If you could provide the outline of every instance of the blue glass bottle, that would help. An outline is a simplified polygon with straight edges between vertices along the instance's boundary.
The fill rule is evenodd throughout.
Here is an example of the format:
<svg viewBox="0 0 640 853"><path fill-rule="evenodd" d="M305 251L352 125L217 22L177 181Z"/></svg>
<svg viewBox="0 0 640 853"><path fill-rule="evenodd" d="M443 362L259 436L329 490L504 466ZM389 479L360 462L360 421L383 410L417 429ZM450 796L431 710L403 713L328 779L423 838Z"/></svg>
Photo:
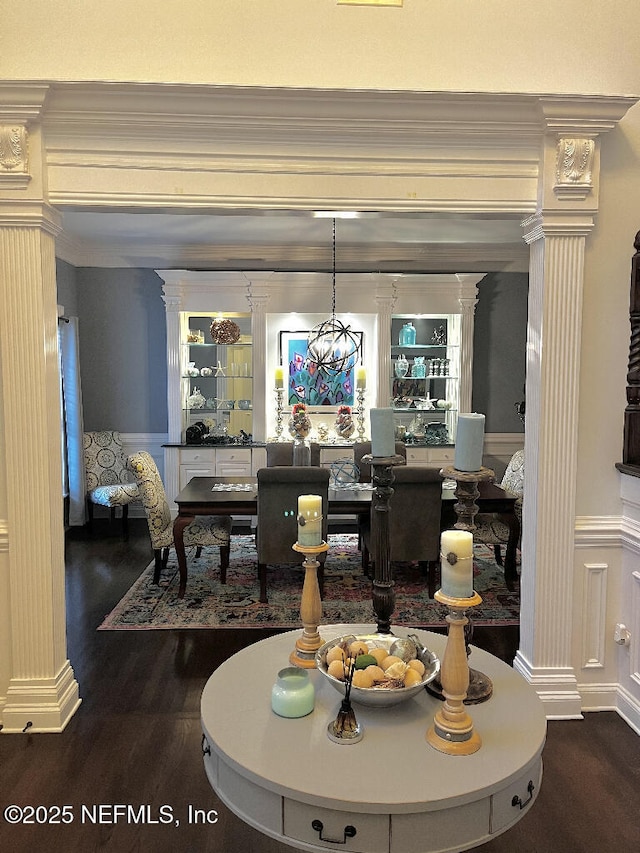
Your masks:
<svg viewBox="0 0 640 853"><path fill-rule="evenodd" d="M399 346L408 346L415 345L416 341L416 330L412 323L408 322L403 325L400 331L399 338Z"/></svg>

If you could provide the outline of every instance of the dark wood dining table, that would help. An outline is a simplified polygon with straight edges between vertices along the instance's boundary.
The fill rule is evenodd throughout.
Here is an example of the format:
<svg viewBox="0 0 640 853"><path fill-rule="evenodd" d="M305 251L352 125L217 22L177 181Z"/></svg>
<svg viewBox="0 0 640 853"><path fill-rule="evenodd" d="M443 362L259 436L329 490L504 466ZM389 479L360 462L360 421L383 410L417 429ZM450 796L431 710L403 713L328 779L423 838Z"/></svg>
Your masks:
<svg viewBox="0 0 640 853"><path fill-rule="evenodd" d="M174 542L180 574L179 597L184 597L187 580L187 568L183 534L185 529L195 516L217 515L230 516L255 516L257 512L257 477L193 477L175 499L178 509L178 514L174 522ZM509 527L510 533L504 562L505 578L508 584L513 582L517 576L516 563L516 550L521 528L515 512L516 497L493 483L482 481L479 485L478 509L482 513L498 513L502 515ZM370 511L373 488L329 488L329 515L363 515ZM452 528L456 521L454 491L443 487L441 530Z"/></svg>

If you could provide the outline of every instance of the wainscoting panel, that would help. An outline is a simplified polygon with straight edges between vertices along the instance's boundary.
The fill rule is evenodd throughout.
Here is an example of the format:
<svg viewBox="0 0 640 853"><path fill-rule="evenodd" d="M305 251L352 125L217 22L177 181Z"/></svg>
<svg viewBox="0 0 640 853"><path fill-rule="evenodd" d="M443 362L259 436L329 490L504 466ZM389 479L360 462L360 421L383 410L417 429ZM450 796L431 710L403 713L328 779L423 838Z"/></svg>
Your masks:
<svg viewBox="0 0 640 853"><path fill-rule="evenodd" d="M607 573L608 565L604 563L585 563L584 567L586 574L584 581L583 606L584 618L582 636L582 668L605 668L605 642L607 587Z"/></svg>

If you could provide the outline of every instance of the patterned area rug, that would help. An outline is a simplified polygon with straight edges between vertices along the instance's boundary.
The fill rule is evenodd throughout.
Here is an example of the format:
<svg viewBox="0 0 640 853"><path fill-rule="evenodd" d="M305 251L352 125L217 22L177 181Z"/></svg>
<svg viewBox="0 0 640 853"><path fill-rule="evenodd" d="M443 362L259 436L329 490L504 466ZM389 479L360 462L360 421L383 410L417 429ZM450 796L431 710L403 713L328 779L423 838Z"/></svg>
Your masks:
<svg viewBox="0 0 640 853"><path fill-rule="evenodd" d="M292 630L301 625L299 612L304 570L295 566L269 566L267 577L269 604L260 604L255 547L253 536L233 536L226 586L220 583L218 549L204 549L199 559L188 551L188 579L185 598L178 599L179 576L174 551L158 586L153 584L153 562L149 566L99 627L99 630L136 630L202 628L241 628L274 627ZM367 623L376 621L371 602L371 583L362 572L356 534L336 534L329 537L330 547L325 568L325 593L322 623ZM494 563L492 548L480 545L475 547L474 566L474 586L484 600L472 613L475 625L517 625L519 621L519 594L506 589L503 570ZM428 597L425 580L416 564L402 563L393 565L396 600L393 623L400 626L421 627L445 627L446 608Z"/></svg>

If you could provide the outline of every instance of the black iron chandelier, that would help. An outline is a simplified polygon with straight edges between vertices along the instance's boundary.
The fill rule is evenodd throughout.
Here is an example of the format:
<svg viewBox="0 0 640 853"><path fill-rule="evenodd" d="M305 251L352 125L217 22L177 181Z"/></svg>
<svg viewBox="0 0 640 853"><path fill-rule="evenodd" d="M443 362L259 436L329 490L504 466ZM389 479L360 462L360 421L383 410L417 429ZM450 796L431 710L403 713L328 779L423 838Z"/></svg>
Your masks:
<svg viewBox="0 0 640 853"><path fill-rule="evenodd" d="M308 361L327 373L339 373L353 368L358 360L360 352L360 336L336 318L336 221L333 217L333 234L332 247L333 251L332 266L332 314L330 318L314 326L309 333L307 357Z"/></svg>

